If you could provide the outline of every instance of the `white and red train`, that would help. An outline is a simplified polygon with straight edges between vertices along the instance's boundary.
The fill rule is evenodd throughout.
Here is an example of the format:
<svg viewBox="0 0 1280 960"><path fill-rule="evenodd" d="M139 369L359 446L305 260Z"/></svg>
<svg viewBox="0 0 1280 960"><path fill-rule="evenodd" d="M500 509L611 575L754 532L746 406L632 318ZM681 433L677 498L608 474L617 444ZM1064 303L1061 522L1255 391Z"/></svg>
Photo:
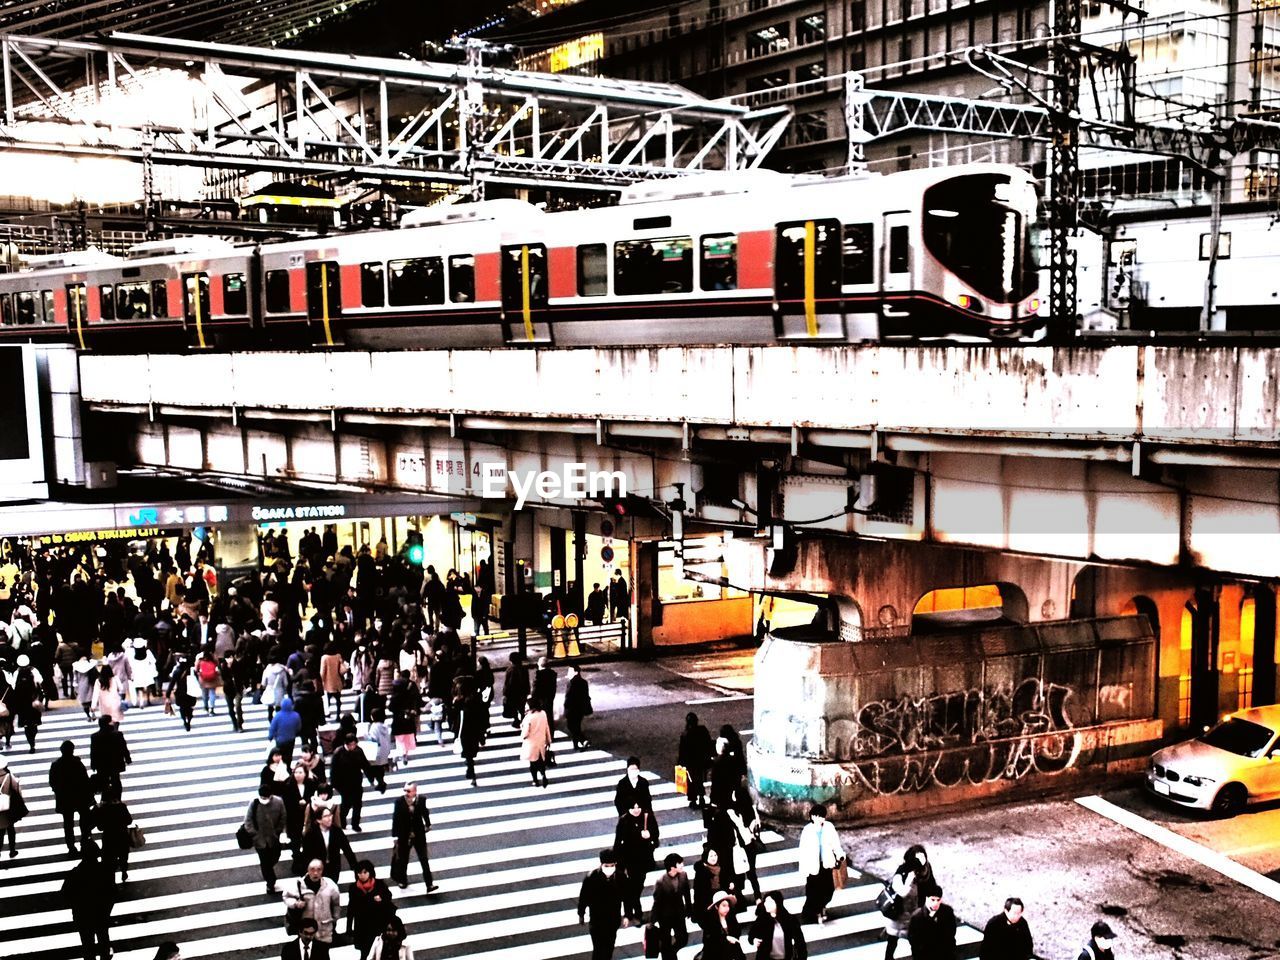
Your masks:
<svg viewBox="0 0 1280 960"><path fill-rule="evenodd" d="M108 352L295 347L300 345L410 348L822 342L967 335L1002 338L1023 336L1041 327L1030 233L1037 205L1033 179L1017 167L985 164L836 179L797 179L778 174L709 175L643 185L613 207L546 213L519 200L499 200L410 213L400 228L255 246L189 238L141 244L122 259L89 252L51 258L0 278L0 342L68 339L82 349Z"/></svg>

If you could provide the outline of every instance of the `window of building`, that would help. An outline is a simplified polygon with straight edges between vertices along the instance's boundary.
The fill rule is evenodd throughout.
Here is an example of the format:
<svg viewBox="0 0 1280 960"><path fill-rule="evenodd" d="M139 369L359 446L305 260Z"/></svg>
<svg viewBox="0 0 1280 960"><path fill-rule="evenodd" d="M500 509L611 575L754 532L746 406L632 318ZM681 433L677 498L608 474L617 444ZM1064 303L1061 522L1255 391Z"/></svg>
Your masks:
<svg viewBox="0 0 1280 960"><path fill-rule="evenodd" d="M722 64L722 52L721 47L717 44L712 44L707 51L709 69L719 69Z"/></svg>
<svg viewBox="0 0 1280 960"><path fill-rule="evenodd" d="M828 139L829 133L827 115L825 111L812 111L796 114L790 128L792 143L802 144L820 142Z"/></svg>
<svg viewBox="0 0 1280 960"><path fill-rule="evenodd" d="M588 244L577 246L577 292L579 296L586 297L603 296L608 294L608 281L607 248L605 244Z"/></svg>
<svg viewBox="0 0 1280 960"><path fill-rule="evenodd" d="M899 60L903 64L902 69L905 73L913 67L905 62L910 61L913 57L913 38L909 35L901 38L899 53Z"/></svg>
<svg viewBox="0 0 1280 960"><path fill-rule="evenodd" d="M682 32L682 28L678 10L673 9L668 11L668 31L670 36L678 36Z"/></svg>
<svg viewBox="0 0 1280 960"><path fill-rule="evenodd" d="M806 261L810 232L812 230L814 293L815 297L830 297L838 294L840 282L840 226L837 220L818 220L778 224L776 230L776 293L779 299L802 299L806 294Z"/></svg>
<svg viewBox="0 0 1280 960"><path fill-rule="evenodd" d="M115 287L116 310L116 318L120 320L141 319L146 319L151 316L150 287L147 282L120 283Z"/></svg>
<svg viewBox="0 0 1280 960"><path fill-rule="evenodd" d="M790 48L790 25L784 22L750 31L746 34L747 52L748 58L754 58Z"/></svg>
<svg viewBox="0 0 1280 960"><path fill-rule="evenodd" d="M801 45L825 41L827 33L826 13L816 13L796 19L796 42Z"/></svg>
<svg viewBox="0 0 1280 960"><path fill-rule="evenodd" d="M750 101L754 104L764 103L779 99L785 96L785 89L789 83L789 70L781 69L764 75L748 78L745 84L746 92L753 94Z"/></svg>
<svg viewBox="0 0 1280 960"><path fill-rule="evenodd" d="M288 271L283 269L265 271L265 292L266 310L270 313L281 313L290 311L290 293Z"/></svg>
<svg viewBox="0 0 1280 960"><path fill-rule="evenodd" d="M826 74L825 63L821 61L811 63L802 65L797 67L795 77L797 83L811 82L825 78Z"/></svg>
<svg viewBox="0 0 1280 960"><path fill-rule="evenodd" d="M37 322L37 314L40 304L34 291L22 291L14 294L16 320L19 325L33 324Z"/></svg>
<svg viewBox="0 0 1280 960"><path fill-rule="evenodd" d="M167 282L163 279L151 280L151 292L153 316L160 318L169 317L168 294Z"/></svg>
<svg viewBox="0 0 1280 960"><path fill-rule="evenodd" d="M724 15L722 5L722 0L710 0L708 16L708 22L712 24L722 22Z"/></svg>
<svg viewBox="0 0 1280 960"><path fill-rule="evenodd" d="M857 71L866 69L866 56L865 49L859 44L851 47L848 54L849 58L849 69Z"/></svg>
<svg viewBox="0 0 1280 960"><path fill-rule="evenodd" d="M691 237L671 237L616 242L614 246L614 265L615 293L620 296L684 293L693 290L693 243Z"/></svg>
<svg viewBox="0 0 1280 960"><path fill-rule="evenodd" d="M843 244L842 255L844 284L869 284L874 282L874 230L872 222L844 224L842 235Z"/></svg>
<svg viewBox="0 0 1280 960"><path fill-rule="evenodd" d="M449 281L450 295L452 302L475 302L475 278L474 255L456 255L449 258Z"/></svg>
<svg viewBox="0 0 1280 960"><path fill-rule="evenodd" d="M444 304L444 286L443 263L441 257L424 257L389 261L388 266L388 277L389 281L388 304L392 306Z"/></svg>
<svg viewBox="0 0 1280 960"><path fill-rule="evenodd" d="M748 10L752 12L764 9L768 6L768 0L749 0L748 5Z"/></svg>
<svg viewBox="0 0 1280 960"><path fill-rule="evenodd" d="M232 315L239 316L248 314L247 291L244 273L231 273L223 276L222 280L223 292L223 311L225 315Z"/></svg>
<svg viewBox="0 0 1280 960"><path fill-rule="evenodd" d="M361 302L363 307L381 307L385 305L385 270L383 264L377 261L361 263Z"/></svg>
<svg viewBox="0 0 1280 960"><path fill-rule="evenodd" d="M911 14L912 0L900 0L899 8L900 20L905 20L909 18Z"/></svg>
<svg viewBox="0 0 1280 960"><path fill-rule="evenodd" d="M701 237L700 266L700 285L702 290L737 290L736 266L737 262L737 238L735 234L714 234Z"/></svg>
<svg viewBox="0 0 1280 960"><path fill-rule="evenodd" d="M865 0L853 0L850 6L849 29L852 32L865 30L866 26L866 4Z"/></svg>
<svg viewBox="0 0 1280 960"><path fill-rule="evenodd" d="M899 172L905 171L911 169L912 153L911 145L898 145L896 148L896 167Z"/></svg>
<svg viewBox="0 0 1280 960"><path fill-rule="evenodd" d="M1179 650L1178 721L1184 724L1190 722L1191 716L1192 660L1192 638L1194 623L1194 617L1190 610L1183 609L1180 626Z"/></svg>
<svg viewBox="0 0 1280 960"><path fill-rule="evenodd" d="M111 285L99 285L99 299L101 320L114 320L116 316L115 311L115 305L114 290Z"/></svg>
<svg viewBox="0 0 1280 960"><path fill-rule="evenodd" d="M1218 237L1218 248L1217 255L1218 259L1229 259L1231 255L1231 232L1219 232ZM1212 256L1212 241L1213 233L1200 233L1199 254L1199 260L1209 260Z"/></svg>

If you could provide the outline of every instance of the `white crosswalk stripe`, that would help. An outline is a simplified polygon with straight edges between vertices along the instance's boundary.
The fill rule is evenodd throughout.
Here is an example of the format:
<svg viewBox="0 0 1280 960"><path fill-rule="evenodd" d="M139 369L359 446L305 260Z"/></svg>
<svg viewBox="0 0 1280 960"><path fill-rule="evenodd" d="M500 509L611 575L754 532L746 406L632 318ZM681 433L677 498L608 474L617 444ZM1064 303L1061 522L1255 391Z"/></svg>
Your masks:
<svg viewBox="0 0 1280 960"><path fill-rule="evenodd" d="M597 851L613 843L613 787L622 771L621 759L598 749L572 751L557 737L557 759L548 789L533 788L519 752L518 735L495 709L490 739L477 761L478 789L463 778L461 759L424 736L408 767L388 774L386 795L366 786L361 834L348 833L357 857L368 857L386 879L392 806L404 782L416 781L432 809L431 865L439 893L427 897L416 862L410 868L411 887L392 891L418 957L488 960L584 960L591 955L590 937L577 921L576 900L582 877L597 864ZM123 726L134 761L123 777L125 799L148 844L130 855L130 881L121 888L111 927L116 960L151 960L159 940L179 941L184 957L275 960L286 938L281 900L264 895L255 853L238 849L233 837L257 785L267 748L265 708L246 706L246 733L232 732L225 714L198 717L190 734L158 708L127 713ZM72 865L46 777L62 739L71 739L86 762L92 725L67 707L47 714L35 753L9 752L10 767L21 781L31 814L18 826L20 857L0 861L0 957L28 960L69 960L83 955L60 892L63 876ZM804 928L814 960L878 960L883 956L882 919L873 907L879 883L864 876L835 894L828 924ZM677 851L691 864L701 851L704 826L668 780L648 771L663 842L656 859ZM781 890L796 913L804 899L794 843L769 830L757 865L765 888ZM619 930L615 957L641 954L639 928ZM961 930L961 957L976 956L977 931ZM700 937L693 924L680 960L692 960ZM334 960L355 960L355 947L335 948ZM345 865L340 884L345 907L351 876ZM286 882L288 851L276 873ZM910 956L905 942L897 956Z"/></svg>

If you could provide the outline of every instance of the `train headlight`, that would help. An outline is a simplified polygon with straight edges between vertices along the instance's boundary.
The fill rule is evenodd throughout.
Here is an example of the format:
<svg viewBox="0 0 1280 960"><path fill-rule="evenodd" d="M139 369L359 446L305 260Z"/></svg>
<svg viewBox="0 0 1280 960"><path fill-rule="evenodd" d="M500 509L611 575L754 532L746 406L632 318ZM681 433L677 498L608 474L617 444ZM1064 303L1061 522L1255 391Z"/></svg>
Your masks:
<svg viewBox="0 0 1280 960"><path fill-rule="evenodd" d="M1039 299L1034 298L1028 302L1028 306L1029 312L1033 314L1039 310L1041 303Z"/></svg>
<svg viewBox="0 0 1280 960"><path fill-rule="evenodd" d="M980 313L984 311L984 304L982 300L968 294L959 294L956 301L958 306L962 309Z"/></svg>

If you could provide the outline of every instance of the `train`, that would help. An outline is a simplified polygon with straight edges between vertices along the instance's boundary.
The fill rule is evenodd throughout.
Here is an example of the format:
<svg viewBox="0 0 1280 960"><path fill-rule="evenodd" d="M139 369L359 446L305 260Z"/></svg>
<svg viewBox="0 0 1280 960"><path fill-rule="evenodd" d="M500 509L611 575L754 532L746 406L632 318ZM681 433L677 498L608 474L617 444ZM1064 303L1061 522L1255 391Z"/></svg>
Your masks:
<svg viewBox="0 0 1280 960"><path fill-rule="evenodd" d="M860 342L933 337L1021 338L1043 329L1032 233L1038 203L1033 177L1014 165L979 164L838 178L792 177L767 170L696 175L630 187L614 206L551 213L514 198L410 211L396 228L241 247L214 237L141 242L120 259L89 250L42 258L0 278L0 341L69 340L81 350L109 352L323 348L401 349Z"/></svg>

